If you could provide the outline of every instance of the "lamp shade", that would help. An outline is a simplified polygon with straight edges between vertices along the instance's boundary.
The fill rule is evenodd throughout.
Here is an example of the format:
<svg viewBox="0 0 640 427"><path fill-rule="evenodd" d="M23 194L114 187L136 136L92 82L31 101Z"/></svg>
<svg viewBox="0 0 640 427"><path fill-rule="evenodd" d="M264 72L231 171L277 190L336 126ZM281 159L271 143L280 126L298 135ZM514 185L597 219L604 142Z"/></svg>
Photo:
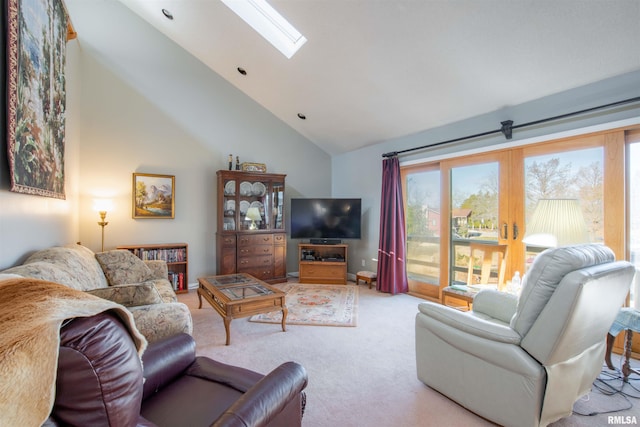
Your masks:
<svg viewBox="0 0 640 427"><path fill-rule="evenodd" d="M262 219L260 213L259 208L257 207L249 207L246 214L246 219L249 220L255 221L259 221Z"/></svg>
<svg viewBox="0 0 640 427"><path fill-rule="evenodd" d="M523 241L526 245L544 247L554 247L588 242L588 234L586 224L578 200L574 199L540 199L537 204L532 217L526 227L527 231Z"/></svg>

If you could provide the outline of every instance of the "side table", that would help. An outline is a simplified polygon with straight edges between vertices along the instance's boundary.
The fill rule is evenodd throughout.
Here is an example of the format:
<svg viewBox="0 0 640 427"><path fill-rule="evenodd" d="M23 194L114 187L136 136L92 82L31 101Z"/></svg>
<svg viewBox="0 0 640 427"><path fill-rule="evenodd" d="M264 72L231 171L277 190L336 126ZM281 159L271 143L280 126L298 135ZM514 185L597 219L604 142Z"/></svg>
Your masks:
<svg viewBox="0 0 640 427"><path fill-rule="evenodd" d="M449 286L442 289L442 303L447 306L447 298L453 298L467 302L467 310L470 309L472 303L475 296L477 292L463 285L452 285L454 286Z"/></svg>
<svg viewBox="0 0 640 427"><path fill-rule="evenodd" d="M631 373L640 374L632 369L629 362L631 354L631 349L633 332L640 332L640 311L630 307L626 307L621 309L616 318L607 335L607 344L605 356L605 361L609 369L615 369L611 361L611 354L615 338L621 330L625 330L624 356L624 362L621 368L624 382L628 382L628 378Z"/></svg>

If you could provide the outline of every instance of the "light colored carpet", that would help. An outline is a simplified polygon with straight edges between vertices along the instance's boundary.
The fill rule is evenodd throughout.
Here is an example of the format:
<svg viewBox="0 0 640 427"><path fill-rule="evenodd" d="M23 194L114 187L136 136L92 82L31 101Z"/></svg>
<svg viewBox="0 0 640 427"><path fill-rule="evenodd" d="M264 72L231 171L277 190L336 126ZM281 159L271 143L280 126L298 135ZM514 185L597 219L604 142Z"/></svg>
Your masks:
<svg viewBox="0 0 640 427"><path fill-rule="evenodd" d="M286 325L331 326L344 326L355 327L357 323L358 287L351 285L325 285L290 283L273 285L286 293L286 303L288 311ZM277 311L252 316L249 320L255 322L280 324L282 319L282 311Z"/></svg>
<svg viewBox="0 0 640 427"><path fill-rule="evenodd" d="M247 318L232 320L231 325L231 346L225 346L225 332L221 317L204 301L202 309L198 310L198 301L195 290L179 295L179 299L190 307L193 314L197 352L222 362L266 373L286 361L293 360L303 365L308 372L307 407L303 421L305 427L340 427L487 426L493 425L426 386L417 379L415 364L415 334L414 323L418 304L423 300L407 295L391 296L361 285L359 289L358 326L345 328L289 325L286 332L282 332L280 325L250 322ZM608 425L607 414L587 417L575 415L555 423L552 427L595 426ZM633 409L614 414L636 416L640 421L640 410L635 405Z"/></svg>

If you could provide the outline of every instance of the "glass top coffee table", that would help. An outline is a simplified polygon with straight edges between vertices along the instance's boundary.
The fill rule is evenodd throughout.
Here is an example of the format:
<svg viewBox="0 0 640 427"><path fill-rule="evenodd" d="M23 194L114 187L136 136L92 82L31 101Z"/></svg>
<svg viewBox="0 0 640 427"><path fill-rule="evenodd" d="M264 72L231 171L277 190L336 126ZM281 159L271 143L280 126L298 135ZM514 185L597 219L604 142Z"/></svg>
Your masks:
<svg viewBox="0 0 640 427"><path fill-rule="evenodd" d="M232 319L246 317L257 314L275 311L282 311L282 330L286 332L286 318L288 312L285 301L285 293L248 274L241 273L227 275L211 276L198 279L199 285L197 292L199 300L199 308L202 308L202 298L208 301L213 308L222 316L224 322L226 334L226 345L230 345L230 324Z"/></svg>

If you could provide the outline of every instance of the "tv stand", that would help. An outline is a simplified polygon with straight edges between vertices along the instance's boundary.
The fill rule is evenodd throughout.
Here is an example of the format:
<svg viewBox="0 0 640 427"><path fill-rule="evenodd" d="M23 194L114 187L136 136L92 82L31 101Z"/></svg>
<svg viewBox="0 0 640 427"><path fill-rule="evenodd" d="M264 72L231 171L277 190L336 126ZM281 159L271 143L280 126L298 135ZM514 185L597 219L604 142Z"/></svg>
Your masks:
<svg viewBox="0 0 640 427"><path fill-rule="evenodd" d="M299 282L313 284L347 284L347 269L348 245L344 244L325 244L301 243L299 246Z"/></svg>
<svg viewBox="0 0 640 427"><path fill-rule="evenodd" d="M314 238L310 239L310 244L319 245L337 245L342 243L340 239L328 238Z"/></svg>

